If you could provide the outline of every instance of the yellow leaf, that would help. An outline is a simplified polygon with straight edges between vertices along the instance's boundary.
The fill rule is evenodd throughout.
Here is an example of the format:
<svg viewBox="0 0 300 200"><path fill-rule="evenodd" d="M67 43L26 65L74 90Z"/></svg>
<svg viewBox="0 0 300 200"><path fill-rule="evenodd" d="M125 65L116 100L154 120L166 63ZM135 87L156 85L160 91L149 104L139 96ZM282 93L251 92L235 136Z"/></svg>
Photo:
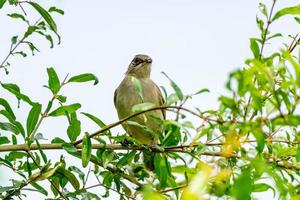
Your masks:
<svg viewBox="0 0 300 200"><path fill-rule="evenodd" d="M207 193L206 192L205 190L208 183L209 178L212 172L212 168L208 165L201 161L199 162L198 162L196 166L199 170L199 171L194 177L190 183L183 191L181 199L184 200L202 200L207 199L203 196Z"/></svg>

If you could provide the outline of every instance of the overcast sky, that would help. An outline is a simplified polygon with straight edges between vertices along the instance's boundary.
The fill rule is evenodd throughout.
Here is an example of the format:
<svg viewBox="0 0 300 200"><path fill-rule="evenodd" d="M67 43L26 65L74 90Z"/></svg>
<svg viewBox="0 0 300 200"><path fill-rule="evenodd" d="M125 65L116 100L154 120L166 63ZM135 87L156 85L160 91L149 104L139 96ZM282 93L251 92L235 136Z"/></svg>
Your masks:
<svg viewBox="0 0 300 200"><path fill-rule="evenodd" d="M59 7L65 11L65 16L55 15L59 32L62 38L61 45L49 50L47 42L41 42L39 38L34 38L41 52L34 57L30 56L24 59L16 56L10 60L11 66L9 76L0 71L1 81L17 83L25 94L29 95L36 101L40 101L46 104L51 96L47 89L41 87L47 84L47 77L46 68L54 66L61 79L68 73L72 76L80 73L91 72L97 75L100 81L96 87L91 84L76 84L68 86L63 90L63 94L67 95L69 103L79 102L83 105L81 111L89 112L98 116L107 123L112 123L118 119L113 104L113 96L114 90L122 79L129 63L135 54L141 53L150 55L153 59L152 76L156 83L169 88L167 79L160 72L165 71L182 89L186 93L192 93L202 88L209 88L211 92L193 100L192 105L196 105L201 108L211 108L217 106L217 97L226 91L224 86L229 72L237 68L243 67L244 60L252 55L249 49L249 38L258 35L255 19L258 12L258 0L206 0L102 0L85 1L75 0L70 1L62 0L54 1L41 1L46 5ZM10 9L4 8L0 14L1 27L0 36L1 49L0 54L0 62L7 53L11 36L25 29L22 23L12 20L5 16ZM58 135L65 138L66 121L60 119L47 119L40 130L46 137L50 139ZM296 23L280 22L271 27L271 31L283 31L287 33L296 33ZM17 112L21 122L26 120L28 107L23 103ZM280 0L275 8L276 9L297 4L297 0L284 1ZM85 120L82 125L83 129L91 132L97 130L96 126ZM0 88L0 95L10 99L16 103L13 97ZM270 5L271 0L265 0L266 5ZM271 48L278 48L281 46L275 46Z"/></svg>

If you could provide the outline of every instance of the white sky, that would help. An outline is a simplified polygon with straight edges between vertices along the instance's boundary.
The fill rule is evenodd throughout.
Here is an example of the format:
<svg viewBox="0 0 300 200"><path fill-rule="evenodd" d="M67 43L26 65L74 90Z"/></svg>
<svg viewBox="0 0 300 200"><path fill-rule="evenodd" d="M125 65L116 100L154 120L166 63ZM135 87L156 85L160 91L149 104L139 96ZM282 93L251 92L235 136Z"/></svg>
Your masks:
<svg viewBox="0 0 300 200"><path fill-rule="evenodd" d="M164 71L180 86L185 93L192 93L202 88L209 88L212 93L203 95L193 101L191 105L196 105L201 108L211 108L217 106L217 98L220 94L225 92L224 86L229 72L237 68L242 67L245 59L251 56L249 45L249 38L257 36L258 32L256 25L255 18L258 12L258 0L229 0L225 1L215 0L206 1L200 0L126 0L102 0L84 1L75 0L69 1L58 0L54 1L41 1L50 6L55 5L65 11L65 16L54 15L62 38L62 44L50 50L47 43L35 40L41 53L22 59L16 56L9 61L12 65L9 76L0 71L1 81L17 83L23 92L37 101L41 101L46 105L51 94L42 86L47 84L47 77L46 68L54 66L61 79L68 73L72 76L80 73L91 72L98 76L100 83L96 86L89 84L76 84L68 86L63 90L63 94L67 95L69 103L79 102L83 105L81 111L89 112L98 116L107 123L112 123L118 119L113 104L113 92L122 79L129 63L135 54L142 53L150 55L153 59L152 76L157 84L169 87L166 78L159 72ZM9 11L8 6L0 12L1 29L0 34L0 62L7 53L11 36L25 29L22 23L12 20L5 16ZM46 137L50 139L56 136L67 138L65 133L66 121L60 118L46 120L40 130ZM284 21L271 26L271 31L279 30L288 33L296 33L297 24ZM23 102L17 112L21 121L25 121L28 109ZM97 126L83 119L82 126L83 130L92 131L97 130ZM295 5L300 2L296 0L285 1L280 0L275 8ZM16 102L13 97L0 88L0 95L12 100L12 104ZM263 1L269 5L271 0ZM31 13L30 9L26 8Z"/></svg>

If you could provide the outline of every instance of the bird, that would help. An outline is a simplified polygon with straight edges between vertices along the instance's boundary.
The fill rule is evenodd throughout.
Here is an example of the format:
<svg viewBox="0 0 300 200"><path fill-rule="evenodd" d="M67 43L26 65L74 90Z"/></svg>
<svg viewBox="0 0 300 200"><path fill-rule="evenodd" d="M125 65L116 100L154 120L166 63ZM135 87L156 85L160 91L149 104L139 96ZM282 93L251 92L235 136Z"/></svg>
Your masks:
<svg viewBox="0 0 300 200"><path fill-rule="evenodd" d="M151 72L152 60L150 56L143 54L137 54L132 60L129 65L124 78L120 84L115 91L114 96L114 104L118 114L119 119L123 119L133 114L132 106L146 102L151 103L155 106L161 106L165 104L165 101L161 92L159 88L155 83L150 77ZM138 115L129 120L149 128L155 132L161 132L163 128L161 121L166 119L166 114L165 110L159 109L148 112L144 115ZM133 138L140 143L144 145L148 145L152 146L157 144L158 137L150 131L148 131L142 127L137 125L131 124L124 122L122 125L126 132ZM144 151L143 155L145 164L147 169L153 170L154 166L154 154L148 151ZM138 91L136 86L133 80L138 80L141 90L141 92Z"/></svg>

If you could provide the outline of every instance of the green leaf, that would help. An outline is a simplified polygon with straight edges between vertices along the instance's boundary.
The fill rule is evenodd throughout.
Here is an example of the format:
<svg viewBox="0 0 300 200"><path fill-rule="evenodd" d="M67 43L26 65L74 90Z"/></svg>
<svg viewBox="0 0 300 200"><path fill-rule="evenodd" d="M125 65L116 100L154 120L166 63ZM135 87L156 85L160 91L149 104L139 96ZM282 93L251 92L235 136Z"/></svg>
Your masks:
<svg viewBox="0 0 300 200"><path fill-rule="evenodd" d="M27 155L27 154L23 152L19 152L15 151L16 152L10 152L8 156L8 160L10 161L14 161L18 159L21 159L25 157L26 159Z"/></svg>
<svg viewBox="0 0 300 200"><path fill-rule="evenodd" d="M6 1L7 0L0 0L0 9L3 7Z"/></svg>
<svg viewBox="0 0 300 200"><path fill-rule="evenodd" d="M55 7L51 7L47 10L50 12L54 12L59 13L59 14L64 15L64 11Z"/></svg>
<svg viewBox="0 0 300 200"><path fill-rule="evenodd" d="M184 96L181 90L175 82L170 78L169 77L166 73L162 72L164 76L165 75L167 77L170 82L172 88L173 88L179 99L180 100L182 101L184 97Z"/></svg>
<svg viewBox="0 0 300 200"><path fill-rule="evenodd" d="M256 59L258 59L260 55L260 50L257 42L255 38L250 38L250 47L253 54Z"/></svg>
<svg viewBox="0 0 300 200"><path fill-rule="evenodd" d="M47 157L43 151L43 150L38 141L39 140L35 140L37 144L38 148L39 151L45 164L46 164L48 160L47 161Z"/></svg>
<svg viewBox="0 0 300 200"><path fill-rule="evenodd" d="M62 95L57 95L56 98L58 100L62 103L65 103L67 99L67 97Z"/></svg>
<svg viewBox="0 0 300 200"><path fill-rule="evenodd" d="M58 93L60 89L61 85L60 86L60 82L56 72L55 72L54 68L50 67L52 68L47 68L48 78L48 86L50 90L51 90L54 95Z"/></svg>
<svg viewBox="0 0 300 200"><path fill-rule="evenodd" d="M300 145L297 145L297 149L295 157L297 162L300 162Z"/></svg>
<svg viewBox="0 0 300 200"><path fill-rule="evenodd" d="M237 106L235 101L231 98L225 96L221 96L219 99L224 106L229 108L235 111L237 111Z"/></svg>
<svg viewBox="0 0 300 200"><path fill-rule="evenodd" d="M0 145L10 143L10 140L5 136L0 136Z"/></svg>
<svg viewBox="0 0 300 200"><path fill-rule="evenodd" d="M250 170L246 169L247 170L243 170L241 174L238 178L235 179L233 186L233 194L236 200L246 200L251 199L250 197L253 185L253 181L251 177Z"/></svg>
<svg viewBox="0 0 300 200"><path fill-rule="evenodd" d="M81 108L81 105L79 103L75 103L70 105L64 106L62 106L58 108L49 114L49 116L55 117L58 116L63 116L67 114L68 113L70 114L75 112L76 111L80 108Z"/></svg>
<svg viewBox="0 0 300 200"><path fill-rule="evenodd" d="M55 22L52 18L50 14L42 7L38 4L34 2L28 2L33 8L39 12L39 13L47 23L49 25L50 29L56 33L57 31L57 27Z"/></svg>
<svg viewBox="0 0 300 200"><path fill-rule="evenodd" d="M193 95L197 95L203 93L210 92L209 89L205 88L204 88L200 90Z"/></svg>
<svg viewBox="0 0 300 200"><path fill-rule="evenodd" d="M81 114L85 115L87 117L97 124L100 128L102 128L106 126L106 124L100 119L93 115L89 113L81 112ZM111 135L111 131L109 130L107 130L105 135Z"/></svg>
<svg viewBox="0 0 300 200"><path fill-rule="evenodd" d="M136 151L134 150L130 152L125 155L118 161L117 166L119 168L120 168L126 165L131 163L134 158L136 154Z"/></svg>
<svg viewBox="0 0 300 200"><path fill-rule="evenodd" d="M5 99L1 98L0 99L0 105L2 105L9 114L12 119L15 120L16 120L16 118L13 111L10 106L9 104Z"/></svg>
<svg viewBox="0 0 300 200"><path fill-rule="evenodd" d="M262 3L259 3L259 9L264 16L268 18L268 14L266 5Z"/></svg>
<svg viewBox="0 0 300 200"><path fill-rule="evenodd" d="M300 24L300 18L298 17L293 18L297 21L296 22Z"/></svg>
<svg viewBox="0 0 300 200"><path fill-rule="evenodd" d="M28 104L32 105L35 103L31 101L29 97L21 93L20 88L15 84L7 84L1 83L1 86L5 89L11 93L15 95L18 100L23 100L23 101L28 103Z"/></svg>
<svg viewBox="0 0 300 200"><path fill-rule="evenodd" d="M77 173L79 177L83 182L84 180L85 174L78 168L75 166L71 166L67 169L70 171Z"/></svg>
<svg viewBox="0 0 300 200"><path fill-rule="evenodd" d="M45 195L46 197L48 194L47 190L46 190L41 186L35 182L31 182L30 184L41 193Z"/></svg>
<svg viewBox="0 0 300 200"><path fill-rule="evenodd" d="M166 158L161 156L161 155L157 153L154 157L154 166L155 172L157 175L160 182L161 187L163 187L163 188L167 186L167 181L169 174Z"/></svg>
<svg viewBox="0 0 300 200"><path fill-rule="evenodd" d="M63 175L71 184L75 190L78 190L80 187L79 181L77 179L73 173L72 173L68 170L62 169L64 168L60 168L56 171L59 173Z"/></svg>
<svg viewBox="0 0 300 200"><path fill-rule="evenodd" d="M28 115L27 120L26 129L27 127L27 134L29 137L35 128L37 124L39 117L40 116L42 107L41 104L37 103L35 103L32 107Z"/></svg>
<svg viewBox="0 0 300 200"><path fill-rule="evenodd" d="M273 21L285 15L293 15L300 14L300 5L299 5L292 7L288 7L280 10L278 11L277 12L274 16L272 20Z"/></svg>
<svg viewBox="0 0 300 200"><path fill-rule="evenodd" d="M71 119L68 127L67 132L69 138L71 142L75 141L80 134L81 130L81 123L77 118L76 114L75 112L71 114Z"/></svg>
<svg viewBox="0 0 300 200"><path fill-rule="evenodd" d="M98 79L94 74L88 73L83 73L85 74L81 74L76 76L71 77L68 81L69 82L83 82L94 81L94 85L98 84L99 80Z"/></svg>
<svg viewBox="0 0 300 200"><path fill-rule="evenodd" d="M289 52L285 51L283 53L284 58L288 60L292 65L295 71L296 81L297 85L300 86L300 63L298 62L294 59L293 58L290 54Z"/></svg>
<svg viewBox="0 0 300 200"><path fill-rule="evenodd" d="M91 156L92 147L91 140L88 133L85 133L84 138L83 136L82 149L82 163L83 167L86 167L88 164L90 160Z"/></svg>
<svg viewBox="0 0 300 200"><path fill-rule="evenodd" d="M173 93L169 95L166 102L167 105L172 105L172 104L177 102L180 101L180 100L177 94L175 93Z"/></svg>
<svg viewBox="0 0 300 200"><path fill-rule="evenodd" d="M29 177L29 181L31 182L32 181L41 181L49 178L60 168L62 164L61 163L57 165L53 168L49 168L47 171L43 172L42 173L42 169L41 172L36 173Z"/></svg>
<svg viewBox="0 0 300 200"><path fill-rule="evenodd" d="M265 133L259 131L255 131L254 129L253 133L256 139L257 146L256 149L259 150L257 151L261 153L263 150L265 145L265 141L266 137L267 137Z"/></svg>
<svg viewBox="0 0 300 200"><path fill-rule="evenodd" d="M18 36L13 36L11 39L12 46L13 45L17 43Z"/></svg>
<svg viewBox="0 0 300 200"><path fill-rule="evenodd" d="M28 26L27 30L24 35L23 37L26 38L32 34L32 33L37 32L35 31L39 29L39 27L35 26Z"/></svg>
<svg viewBox="0 0 300 200"><path fill-rule="evenodd" d="M19 131L13 124L4 122L0 122L0 129L3 130L12 132L16 134L20 133L19 132Z"/></svg>
<svg viewBox="0 0 300 200"><path fill-rule="evenodd" d="M62 148L63 146L63 149L67 151L69 153L73 153L77 152L77 148L72 144L68 143L63 143Z"/></svg>
<svg viewBox="0 0 300 200"><path fill-rule="evenodd" d="M268 190L269 189L271 189L273 192L273 196L274 198L276 193L274 188L269 185L265 183L257 183L259 184L254 184L253 187L253 192L264 192Z"/></svg>
<svg viewBox="0 0 300 200"><path fill-rule="evenodd" d="M26 18L21 14L17 13L12 13L7 15L10 17L16 19L20 19L26 22Z"/></svg>
<svg viewBox="0 0 300 200"><path fill-rule="evenodd" d="M135 112L133 113L138 112L148 110L156 106L155 105L154 103L147 102L143 103L137 104L132 107L132 112Z"/></svg>
<svg viewBox="0 0 300 200"><path fill-rule="evenodd" d="M132 75L131 80L133 84L135 89L142 101L142 102L144 101L143 94L143 88L141 83L139 79L138 79L133 76Z"/></svg>

